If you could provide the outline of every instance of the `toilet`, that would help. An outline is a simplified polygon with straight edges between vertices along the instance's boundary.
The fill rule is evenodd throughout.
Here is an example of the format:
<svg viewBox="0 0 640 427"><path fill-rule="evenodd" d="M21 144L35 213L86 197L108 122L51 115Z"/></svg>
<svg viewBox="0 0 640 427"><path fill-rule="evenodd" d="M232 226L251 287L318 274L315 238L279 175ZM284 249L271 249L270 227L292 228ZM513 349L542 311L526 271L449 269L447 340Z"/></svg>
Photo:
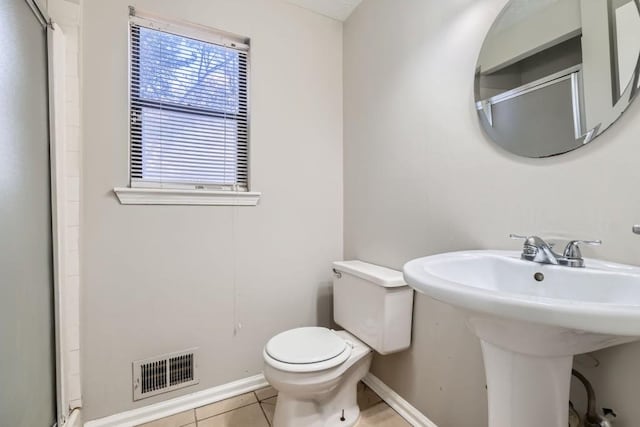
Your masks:
<svg viewBox="0 0 640 427"><path fill-rule="evenodd" d="M263 350L265 379L279 392L273 422L273 427L350 427L357 423L360 413L357 403L357 385L365 376L369 370L374 351L384 355L405 350L410 346L413 302L413 290L406 285L401 272L360 261L333 262L333 287L334 321L345 330L333 330L321 327L302 327L282 332L270 339Z"/></svg>

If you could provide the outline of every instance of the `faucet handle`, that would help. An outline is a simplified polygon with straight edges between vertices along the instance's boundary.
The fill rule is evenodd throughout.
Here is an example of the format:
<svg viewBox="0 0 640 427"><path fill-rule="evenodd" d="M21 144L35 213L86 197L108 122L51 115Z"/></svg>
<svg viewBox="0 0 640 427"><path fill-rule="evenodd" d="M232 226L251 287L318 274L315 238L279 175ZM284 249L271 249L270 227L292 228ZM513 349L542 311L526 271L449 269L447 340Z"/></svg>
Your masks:
<svg viewBox="0 0 640 427"><path fill-rule="evenodd" d="M522 257L526 259L532 259L537 256L539 251L547 251L549 254L554 255L552 251L554 244L548 243L543 239L535 235L527 236L513 234L509 234L511 239L524 239Z"/></svg>
<svg viewBox="0 0 640 427"><path fill-rule="evenodd" d="M528 236L523 236L514 234L510 234L509 238L516 239L524 239L523 247L521 257L524 260L552 264L559 264L557 259L558 255L553 252L552 245L548 243L540 237L534 235Z"/></svg>
<svg viewBox="0 0 640 427"><path fill-rule="evenodd" d="M530 245L535 246L545 246L550 248L554 246L554 243L549 243L544 240L536 235L527 236L525 235L511 234L508 236L512 239L520 240L524 240L524 246Z"/></svg>
<svg viewBox="0 0 640 427"><path fill-rule="evenodd" d="M640 225L633 225L632 230L633 233L636 234L640 234Z"/></svg>
<svg viewBox="0 0 640 427"><path fill-rule="evenodd" d="M582 255L579 246L581 244L592 246L598 246L602 244L602 240L573 240L568 242L563 253L564 257L572 259L581 259Z"/></svg>
<svg viewBox="0 0 640 427"><path fill-rule="evenodd" d="M510 235L509 233L509 238L514 239L520 239L524 240L528 239L529 236L515 234L511 233Z"/></svg>

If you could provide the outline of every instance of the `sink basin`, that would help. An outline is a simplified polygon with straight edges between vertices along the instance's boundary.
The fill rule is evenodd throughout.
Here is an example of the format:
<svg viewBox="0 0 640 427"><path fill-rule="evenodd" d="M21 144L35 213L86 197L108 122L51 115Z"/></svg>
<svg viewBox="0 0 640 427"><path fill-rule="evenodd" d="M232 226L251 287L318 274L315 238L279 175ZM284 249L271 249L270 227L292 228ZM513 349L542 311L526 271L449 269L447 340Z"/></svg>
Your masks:
<svg viewBox="0 0 640 427"><path fill-rule="evenodd" d="M436 255L412 260L404 266L405 281L417 291L463 310L469 327L481 340L487 379L490 427L540 427L567 427L569 390L573 355L640 339L640 268L586 258L584 269L542 264L520 259L520 253L512 251L463 251Z"/></svg>

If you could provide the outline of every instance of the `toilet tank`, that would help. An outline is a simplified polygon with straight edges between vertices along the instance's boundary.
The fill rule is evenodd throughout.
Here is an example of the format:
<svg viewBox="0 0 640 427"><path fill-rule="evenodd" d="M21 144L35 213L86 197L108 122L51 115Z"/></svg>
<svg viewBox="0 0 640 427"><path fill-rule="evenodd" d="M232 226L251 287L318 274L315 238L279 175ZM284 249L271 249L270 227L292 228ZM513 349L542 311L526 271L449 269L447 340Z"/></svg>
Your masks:
<svg viewBox="0 0 640 427"><path fill-rule="evenodd" d="M411 343L412 312L413 306L413 291L404 281L402 272L356 260L334 262L333 301L335 322L381 354L389 354L407 349Z"/></svg>

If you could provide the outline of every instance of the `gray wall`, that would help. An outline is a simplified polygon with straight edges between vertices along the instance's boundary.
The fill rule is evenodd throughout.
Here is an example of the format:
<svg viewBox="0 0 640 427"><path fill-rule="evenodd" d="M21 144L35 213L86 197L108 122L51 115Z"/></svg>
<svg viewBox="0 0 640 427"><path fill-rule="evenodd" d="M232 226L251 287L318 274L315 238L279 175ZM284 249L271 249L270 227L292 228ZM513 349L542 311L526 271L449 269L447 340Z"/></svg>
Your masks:
<svg viewBox="0 0 640 427"><path fill-rule="evenodd" d="M83 353L82 358L85 420L92 419L261 373L261 350L266 341L278 331L302 325L328 324L330 320L330 262L342 257L342 24L276 0L164 0L87 1L84 5L83 56L83 85L84 143L82 194L83 215L81 320ZM252 37L251 150L253 190L264 192L259 207L120 206L111 189L127 184L127 21L129 4L148 12L174 19L185 20ZM196 387L132 403L131 361L190 347L200 347L201 383Z"/></svg>
<svg viewBox="0 0 640 427"><path fill-rule="evenodd" d="M635 103L615 126L591 145L561 157L533 160L518 158L503 151L483 136L473 105L473 78L478 53L485 35L506 0L467 0L449 1L425 0L366 0L344 26L344 84L345 258L356 258L399 269L408 259L446 251L469 249L519 249L519 243L506 238L509 232L551 234L604 239L603 247L585 249L585 255L640 265L640 238L630 233L631 224L640 221L640 199L638 195L640 144L640 103ZM373 372L442 427L480 427L486 424L485 383L479 342L465 328L461 314L424 296L416 296L412 350L374 360ZM640 387L640 345L633 344L595 353L602 363L597 369L585 362L579 366L595 383L601 405L615 408L620 416L619 427L636 427L640 414L637 398ZM584 391L574 388L574 398L580 398Z"/></svg>

